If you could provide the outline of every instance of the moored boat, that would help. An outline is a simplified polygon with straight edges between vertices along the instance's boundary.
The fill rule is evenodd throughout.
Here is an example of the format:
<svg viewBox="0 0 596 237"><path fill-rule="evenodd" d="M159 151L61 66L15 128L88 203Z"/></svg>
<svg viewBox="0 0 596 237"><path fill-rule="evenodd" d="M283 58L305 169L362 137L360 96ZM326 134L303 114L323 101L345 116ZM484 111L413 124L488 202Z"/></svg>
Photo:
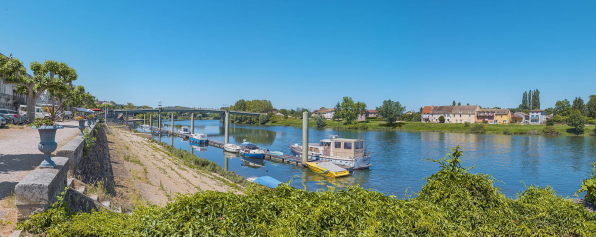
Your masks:
<svg viewBox="0 0 596 237"><path fill-rule="evenodd" d="M190 134L190 131L188 127L186 126L182 126L181 129L180 129L177 131L181 134Z"/></svg>
<svg viewBox="0 0 596 237"><path fill-rule="evenodd" d="M228 152L232 152L236 153L242 148L238 145L229 143L224 145L223 149Z"/></svg>
<svg viewBox="0 0 596 237"><path fill-rule="evenodd" d="M308 145L308 158L323 161L327 161L342 167L347 167L351 169L367 169L371 166L370 161L370 156L366 151L364 147L364 140L358 139L354 139L338 138L334 136L330 139L321 140L320 143L312 143ZM290 149L294 155L302 156L302 145L294 144L290 145Z"/></svg>
<svg viewBox="0 0 596 237"><path fill-rule="evenodd" d="M265 152L265 150L260 148L253 144L249 142L243 142L241 145L240 153L244 156L254 158L260 158L260 159L264 158Z"/></svg>
<svg viewBox="0 0 596 237"><path fill-rule="evenodd" d="M278 180L269 176L263 176L261 177L251 177L247 178L247 181L251 182L256 183L269 188L274 189L279 186L282 182L281 182Z"/></svg>
<svg viewBox="0 0 596 237"><path fill-rule="evenodd" d="M325 176L330 177L338 177L345 176L349 175L349 171L336 165L330 162L307 162L309 169L315 173Z"/></svg>
<svg viewBox="0 0 596 237"><path fill-rule="evenodd" d="M197 134L191 134L189 138L190 141L194 143L201 144L208 144L208 139L206 135L204 134L199 133Z"/></svg>

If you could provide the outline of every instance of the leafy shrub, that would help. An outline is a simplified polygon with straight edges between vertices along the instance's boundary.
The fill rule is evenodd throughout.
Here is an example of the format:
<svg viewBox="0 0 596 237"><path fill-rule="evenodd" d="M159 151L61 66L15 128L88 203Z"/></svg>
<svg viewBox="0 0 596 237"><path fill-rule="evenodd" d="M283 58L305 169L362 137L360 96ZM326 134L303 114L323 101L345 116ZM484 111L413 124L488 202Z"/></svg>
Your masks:
<svg viewBox="0 0 596 237"><path fill-rule="evenodd" d="M590 124L596 124L596 120L594 119L589 118L588 120L587 118L587 123Z"/></svg>
<svg viewBox="0 0 596 237"><path fill-rule="evenodd" d="M469 168L462 167L460 158L463 154L458 145L448 157L433 161L440 165L440 170L426 179L426 183L415 198L401 199L371 190L366 190L357 186L351 186L341 190L331 187L328 191L312 192L293 188L287 184L282 184L274 190L255 186L248 187L243 194L239 194L208 191L179 196L172 202L163 207L153 205L136 209L131 215L104 211L72 214L58 202L47 211L33 215L30 219L19 224L19 228L34 233L44 233L49 236L263 236L451 236L455 233L459 236L518 236L522 235L559 236L596 236L596 215L588 211L582 206L566 200L549 187L544 188L529 186L525 191L518 193L516 199L506 198L499 187L494 187L495 179L490 175L469 172Z"/></svg>
<svg viewBox="0 0 596 237"><path fill-rule="evenodd" d="M549 126L554 126L555 124L555 123L554 119L547 119L546 121L546 125Z"/></svg>
<svg viewBox="0 0 596 237"><path fill-rule="evenodd" d="M574 133L578 135L580 135L584 133L585 119L581 114L579 111L575 110L568 118L567 120L567 124L572 127L574 127Z"/></svg>
<svg viewBox="0 0 596 237"><path fill-rule="evenodd" d="M482 124L488 124L488 121L486 120L484 120L483 119Z"/></svg>
<svg viewBox="0 0 596 237"><path fill-rule="evenodd" d="M265 123L269 122L269 116L265 114L261 114L259 117L259 123L262 124L267 124Z"/></svg>
<svg viewBox="0 0 596 237"><path fill-rule="evenodd" d="M508 129L505 129L503 132L503 134L507 135L511 135L511 134Z"/></svg>
<svg viewBox="0 0 596 237"><path fill-rule="evenodd" d="M317 128L324 128L326 125L326 121L323 117L319 115L315 115L313 118L315 121Z"/></svg>
<svg viewBox="0 0 596 237"><path fill-rule="evenodd" d="M361 123L358 125L358 129L361 130L368 130L368 128L369 128L367 124L363 123Z"/></svg>
<svg viewBox="0 0 596 237"><path fill-rule="evenodd" d="M441 123L445 123L445 119L444 116L440 116L439 118L439 122Z"/></svg>
<svg viewBox="0 0 596 237"><path fill-rule="evenodd" d="M464 127L470 127L470 123L466 121L465 123L464 121Z"/></svg>
<svg viewBox="0 0 596 237"><path fill-rule="evenodd" d="M486 130L484 125L482 124L477 124L469 131L472 133L486 133Z"/></svg>
<svg viewBox="0 0 596 237"><path fill-rule="evenodd" d="M552 119L555 123L561 123L565 121L565 119L560 115L554 115Z"/></svg>
<svg viewBox="0 0 596 237"><path fill-rule="evenodd" d="M559 135L560 133L559 131L554 128L554 126L547 126L543 129L542 133L546 135Z"/></svg>
<svg viewBox="0 0 596 237"><path fill-rule="evenodd" d="M540 135L540 132L537 130L529 130L525 133L528 135Z"/></svg>
<svg viewBox="0 0 596 237"><path fill-rule="evenodd" d="M595 203L596 199L596 177L595 173L596 169L596 163L593 163L594 170L593 168L592 173L592 177L583 181L581 186L579 190L575 193L575 196L585 191L586 195L584 196L585 200L593 204Z"/></svg>

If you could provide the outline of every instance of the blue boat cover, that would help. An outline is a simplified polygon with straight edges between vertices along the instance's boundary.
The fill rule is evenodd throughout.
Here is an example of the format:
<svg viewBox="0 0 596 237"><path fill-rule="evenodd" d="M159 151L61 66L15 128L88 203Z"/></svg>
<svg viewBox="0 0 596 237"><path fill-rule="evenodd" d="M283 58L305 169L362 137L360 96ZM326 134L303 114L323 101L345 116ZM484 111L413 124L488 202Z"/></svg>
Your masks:
<svg viewBox="0 0 596 237"><path fill-rule="evenodd" d="M255 183L271 188L276 188L277 186L281 184L281 182L269 176L264 176L260 177L255 180Z"/></svg>

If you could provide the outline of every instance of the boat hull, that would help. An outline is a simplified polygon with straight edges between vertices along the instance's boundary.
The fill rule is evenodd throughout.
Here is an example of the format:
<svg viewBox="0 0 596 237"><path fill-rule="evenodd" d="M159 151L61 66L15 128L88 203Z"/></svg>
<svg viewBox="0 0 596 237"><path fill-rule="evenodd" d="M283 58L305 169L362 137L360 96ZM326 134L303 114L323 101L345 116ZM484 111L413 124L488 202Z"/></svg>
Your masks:
<svg viewBox="0 0 596 237"><path fill-rule="evenodd" d="M264 154L258 153L251 153L241 152L242 155L247 157L254 158L262 159L264 158Z"/></svg>
<svg viewBox="0 0 596 237"><path fill-rule="evenodd" d="M309 154L309 159L313 159L323 161L327 161L337 165L350 167L351 169L358 170L367 169L371 166L370 161L370 156L368 156L357 158L339 158L329 157L321 155L317 155ZM291 152L292 150L293 155L301 156L302 154L301 150L291 147Z"/></svg>
<svg viewBox="0 0 596 237"><path fill-rule="evenodd" d="M208 144L208 140L201 140L191 137L189 138L190 142L200 144Z"/></svg>

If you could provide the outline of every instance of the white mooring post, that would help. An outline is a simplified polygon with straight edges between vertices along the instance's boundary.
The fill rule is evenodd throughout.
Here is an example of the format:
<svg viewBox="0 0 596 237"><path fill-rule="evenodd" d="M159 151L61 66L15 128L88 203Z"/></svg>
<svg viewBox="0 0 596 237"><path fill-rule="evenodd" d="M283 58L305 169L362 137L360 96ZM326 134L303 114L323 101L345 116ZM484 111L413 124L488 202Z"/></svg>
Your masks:
<svg viewBox="0 0 596 237"><path fill-rule="evenodd" d="M172 111L171 118L171 133L173 134L171 134L173 137L174 133L174 115Z"/></svg>
<svg viewBox="0 0 596 237"><path fill-rule="evenodd" d="M309 119L308 112L306 111L304 112L303 113L303 133L302 152L302 165L305 166L306 166L306 162L308 161L308 136L309 130L308 125Z"/></svg>
<svg viewBox="0 0 596 237"><path fill-rule="evenodd" d="M149 119L150 133L152 133L152 115L151 113Z"/></svg>

